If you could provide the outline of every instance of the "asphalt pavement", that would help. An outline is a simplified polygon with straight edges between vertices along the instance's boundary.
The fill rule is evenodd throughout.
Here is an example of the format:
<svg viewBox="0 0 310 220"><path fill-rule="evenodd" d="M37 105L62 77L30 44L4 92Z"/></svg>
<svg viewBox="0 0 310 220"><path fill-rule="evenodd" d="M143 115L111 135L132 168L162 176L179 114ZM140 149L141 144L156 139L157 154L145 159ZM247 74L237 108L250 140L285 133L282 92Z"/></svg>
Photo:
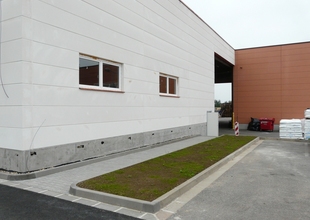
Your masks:
<svg viewBox="0 0 310 220"><path fill-rule="evenodd" d="M211 184L168 219L171 220L178 220L225 219L243 219L260 220L264 219L281 220L310 219L310 142L300 142L269 140L264 140L260 145Z"/></svg>
<svg viewBox="0 0 310 220"><path fill-rule="evenodd" d="M114 220L133 220L138 218L132 217L113 212L100 209L94 208L93 207L71 202L53 197L24 190L3 185L0 184L0 219L13 220L13 219L20 220L38 219L39 220L52 220L87 219Z"/></svg>

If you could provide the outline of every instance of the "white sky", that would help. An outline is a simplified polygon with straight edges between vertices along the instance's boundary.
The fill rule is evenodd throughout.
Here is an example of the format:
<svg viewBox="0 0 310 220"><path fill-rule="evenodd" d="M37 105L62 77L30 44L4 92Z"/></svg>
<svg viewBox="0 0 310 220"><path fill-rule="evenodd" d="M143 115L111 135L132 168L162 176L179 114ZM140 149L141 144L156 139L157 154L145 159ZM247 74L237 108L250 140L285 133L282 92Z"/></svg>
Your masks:
<svg viewBox="0 0 310 220"><path fill-rule="evenodd" d="M215 31L229 44L236 49L292 43L310 41L310 0L181 0L187 5L197 14ZM231 100L231 86L216 85L215 92L215 99L220 100L223 102Z"/></svg>

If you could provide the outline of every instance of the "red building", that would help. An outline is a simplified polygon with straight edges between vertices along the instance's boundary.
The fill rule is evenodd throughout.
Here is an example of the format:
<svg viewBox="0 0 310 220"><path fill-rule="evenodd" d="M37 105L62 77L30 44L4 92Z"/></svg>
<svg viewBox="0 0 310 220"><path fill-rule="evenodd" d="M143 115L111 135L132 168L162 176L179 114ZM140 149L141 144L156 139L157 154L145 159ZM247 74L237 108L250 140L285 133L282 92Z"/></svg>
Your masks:
<svg viewBox="0 0 310 220"><path fill-rule="evenodd" d="M275 118L275 124L278 125L281 119L290 119L294 118L299 119L304 118L304 113L305 109L310 107L310 42L299 43L255 48L241 49L235 51L235 64L233 72L233 106L235 119L240 123L243 128L249 123L251 117L259 118L264 117Z"/></svg>

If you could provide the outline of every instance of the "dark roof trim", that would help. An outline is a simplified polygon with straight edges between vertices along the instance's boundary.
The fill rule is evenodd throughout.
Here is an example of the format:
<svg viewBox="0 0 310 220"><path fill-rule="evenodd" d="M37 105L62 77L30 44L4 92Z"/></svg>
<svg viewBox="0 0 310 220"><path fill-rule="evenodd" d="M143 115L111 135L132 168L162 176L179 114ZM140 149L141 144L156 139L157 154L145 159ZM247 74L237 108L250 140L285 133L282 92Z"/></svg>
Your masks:
<svg viewBox="0 0 310 220"><path fill-rule="evenodd" d="M233 67L234 65L218 54L216 53L214 53L214 56L215 60L216 60L227 66Z"/></svg>
<svg viewBox="0 0 310 220"><path fill-rule="evenodd" d="M212 30L217 35L226 43L233 49L236 50L224 39L211 27L199 16L188 6L181 0L178 0L188 9L198 18Z"/></svg>
<svg viewBox="0 0 310 220"><path fill-rule="evenodd" d="M254 49L266 48L273 47L286 46L298 44L305 44L310 43L310 41L307 41L303 42L289 43L283 44L273 45L265 46L251 47L249 48L235 49L235 51L245 50Z"/></svg>

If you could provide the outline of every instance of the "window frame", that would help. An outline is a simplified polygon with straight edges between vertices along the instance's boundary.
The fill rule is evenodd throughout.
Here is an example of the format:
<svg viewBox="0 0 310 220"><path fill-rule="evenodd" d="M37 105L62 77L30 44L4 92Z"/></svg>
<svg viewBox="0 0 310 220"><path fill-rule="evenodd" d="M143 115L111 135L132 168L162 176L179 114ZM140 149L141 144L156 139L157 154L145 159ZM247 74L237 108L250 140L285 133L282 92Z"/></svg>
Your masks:
<svg viewBox="0 0 310 220"><path fill-rule="evenodd" d="M86 59L84 60L94 61L99 63L99 71L98 76L99 74L98 82L99 80L99 85L88 85L80 84L80 80L78 83L79 83L79 87L80 89L89 90L94 90L112 92L122 92L123 94L123 65L120 63L119 63L112 61L91 56L80 54L79 59L79 65L80 63L80 59ZM118 88L109 87L103 86L103 64L107 64L109 65L116 66L119 68L118 75ZM79 73L79 78L80 76L80 71Z"/></svg>
<svg viewBox="0 0 310 220"><path fill-rule="evenodd" d="M159 92L160 96L172 97L176 97L179 98L179 78L175 76L170 75L162 73L160 73L159 76ZM166 93L162 93L160 90L161 84L160 85L161 81L160 83L160 77L165 77L166 79ZM175 80L175 94L173 94L169 93L169 80L171 79Z"/></svg>

